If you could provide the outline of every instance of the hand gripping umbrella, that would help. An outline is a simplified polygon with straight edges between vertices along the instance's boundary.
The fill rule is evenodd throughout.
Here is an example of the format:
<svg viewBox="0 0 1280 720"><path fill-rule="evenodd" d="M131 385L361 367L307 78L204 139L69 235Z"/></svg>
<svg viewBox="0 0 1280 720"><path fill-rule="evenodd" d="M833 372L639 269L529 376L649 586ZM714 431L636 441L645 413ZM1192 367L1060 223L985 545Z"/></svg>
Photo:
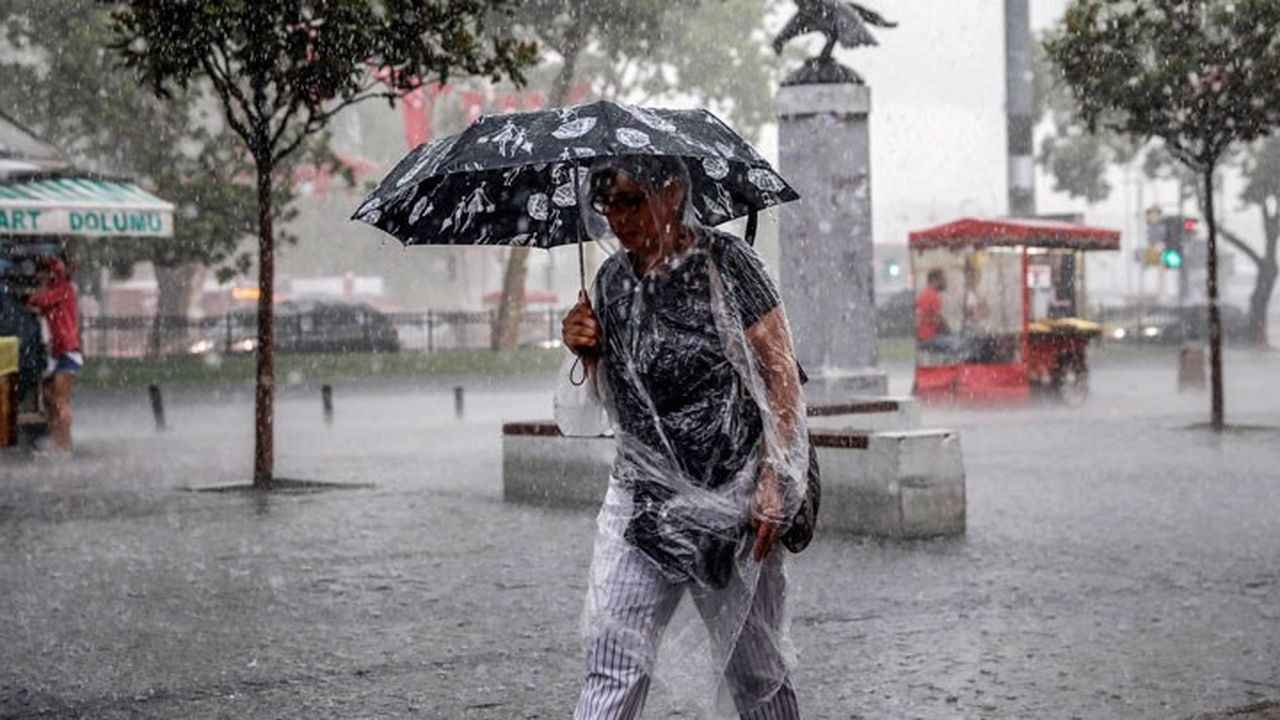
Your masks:
<svg viewBox="0 0 1280 720"><path fill-rule="evenodd" d="M596 159L630 155L658 155L682 158L690 171L692 208L701 223L715 226L745 215L749 216L747 235L753 239L757 211L800 197L747 142L709 111L649 109L602 101L575 107L481 117L460 134L434 140L411 151L363 202L352 217L391 234L406 245L500 245L548 248L577 242L581 280L585 288L579 185Z"/></svg>

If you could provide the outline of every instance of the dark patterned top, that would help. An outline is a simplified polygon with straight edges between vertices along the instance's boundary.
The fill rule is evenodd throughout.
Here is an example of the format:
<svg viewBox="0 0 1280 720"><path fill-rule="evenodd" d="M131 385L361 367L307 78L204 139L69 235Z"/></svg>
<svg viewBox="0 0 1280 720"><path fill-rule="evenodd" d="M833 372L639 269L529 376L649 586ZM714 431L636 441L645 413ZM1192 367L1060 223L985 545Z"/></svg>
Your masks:
<svg viewBox="0 0 1280 720"><path fill-rule="evenodd" d="M758 449L762 426L759 409L727 356L713 317L708 263L718 261L730 312L736 312L744 332L781 303L779 293L755 251L737 237L702 228L694 247L681 257L639 279L626 253L618 253L605 262L596 281L594 303L605 337L605 378L614 401L618 431L640 443L620 443L615 473L621 480L670 487L674 478L652 478L653 472L673 472L671 467L654 468L652 458L674 458L684 479L696 486L714 488L729 482ZM623 359L629 359L641 387L636 387ZM657 432L655 412L663 433ZM664 447L663 434L672 447Z"/></svg>

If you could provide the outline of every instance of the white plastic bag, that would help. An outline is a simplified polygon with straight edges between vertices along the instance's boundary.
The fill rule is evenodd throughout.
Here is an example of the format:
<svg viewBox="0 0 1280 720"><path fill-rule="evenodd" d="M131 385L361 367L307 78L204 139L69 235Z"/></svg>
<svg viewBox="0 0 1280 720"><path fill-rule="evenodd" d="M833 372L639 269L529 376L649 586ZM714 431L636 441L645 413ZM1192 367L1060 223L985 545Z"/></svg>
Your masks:
<svg viewBox="0 0 1280 720"><path fill-rule="evenodd" d="M613 434L606 409L596 391L596 383L593 378L587 377L583 364L573 353L568 353L560 368L554 399L554 419L562 434L569 437L597 437Z"/></svg>

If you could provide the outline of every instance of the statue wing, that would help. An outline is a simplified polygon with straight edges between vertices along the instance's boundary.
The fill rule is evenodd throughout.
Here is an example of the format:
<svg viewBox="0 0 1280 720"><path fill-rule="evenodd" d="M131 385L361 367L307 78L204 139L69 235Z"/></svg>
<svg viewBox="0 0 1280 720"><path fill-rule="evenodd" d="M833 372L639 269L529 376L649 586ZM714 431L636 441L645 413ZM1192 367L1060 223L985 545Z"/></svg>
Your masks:
<svg viewBox="0 0 1280 720"><path fill-rule="evenodd" d="M862 46L874 46L878 44L867 28L860 14L860 7L852 3L837 2L833 4L831 17L834 33L841 46L848 48L854 48Z"/></svg>
<svg viewBox="0 0 1280 720"><path fill-rule="evenodd" d="M780 54L785 44L792 39L798 36L806 33L814 29L810 24L803 13L798 13L793 16L776 37L773 42L773 48L775 52Z"/></svg>
<svg viewBox="0 0 1280 720"><path fill-rule="evenodd" d="M878 27L889 28L897 27L898 22L889 21L877 12L859 4L850 2L848 4L852 9L861 19L867 23Z"/></svg>

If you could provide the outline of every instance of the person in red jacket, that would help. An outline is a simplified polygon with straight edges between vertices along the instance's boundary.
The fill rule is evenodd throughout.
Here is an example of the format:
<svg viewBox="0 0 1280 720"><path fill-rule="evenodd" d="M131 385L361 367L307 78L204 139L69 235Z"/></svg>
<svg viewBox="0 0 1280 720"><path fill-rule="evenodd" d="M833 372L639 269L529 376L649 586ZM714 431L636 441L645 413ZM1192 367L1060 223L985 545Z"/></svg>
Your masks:
<svg viewBox="0 0 1280 720"><path fill-rule="evenodd" d="M72 393L75 377L83 366L79 333L77 299L76 291L70 280L65 264L56 257L45 260L42 270L45 280L42 287L28 299L28 305L43 315L48 322L51 338L49 353L51 372L45 385L49 408L50 435L56 448L67 451L71 450Z"/></svg>

